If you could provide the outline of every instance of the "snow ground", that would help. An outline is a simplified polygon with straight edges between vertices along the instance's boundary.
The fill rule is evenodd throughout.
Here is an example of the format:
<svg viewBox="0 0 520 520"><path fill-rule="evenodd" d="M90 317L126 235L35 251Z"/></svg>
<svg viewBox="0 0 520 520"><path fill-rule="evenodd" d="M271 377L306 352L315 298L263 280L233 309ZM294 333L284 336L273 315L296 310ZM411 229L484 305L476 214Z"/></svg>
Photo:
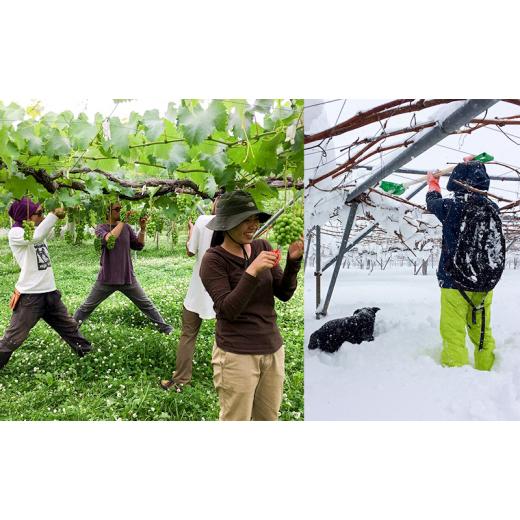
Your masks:
<svg viewBox="0 0 520 520"><path fill-rule="evenodd" d="M506 270L494 293L491 317L491 323L496 343L496 362L491 372L476 371L471 365L459 368L445 368L440 365L441 340L439 331L440 293L435 274L413 276L410 268L381 271L341 270L327 317L315 320L315 283L312 267L307 267L305 278L305 420L520 420L520 271ZM310 334L328 320L351 315L356 308L375 305L381 308L376 317L375 340L357 345L346 343L334 354L307 350ZM322 275L322 295L324 299L333 267ZM468 337L467 342L471 361L473 357L473 350Z"/></svg>

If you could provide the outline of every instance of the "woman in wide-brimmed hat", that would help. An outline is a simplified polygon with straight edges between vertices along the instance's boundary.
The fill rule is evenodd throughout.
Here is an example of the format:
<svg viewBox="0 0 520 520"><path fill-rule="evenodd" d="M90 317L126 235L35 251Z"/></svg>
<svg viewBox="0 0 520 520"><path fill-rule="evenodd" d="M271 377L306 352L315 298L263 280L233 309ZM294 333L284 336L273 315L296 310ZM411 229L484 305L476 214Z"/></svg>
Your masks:
<svg viewBox="0 0 520 520"><path fill-rule="evenodd" d="M223 195L217 203L216 216L207 226L221 236L221 244L209 249L203 258L200 271L202 281L213 301L217 319L216 336L212 359L214 374L214 383L219 395L221 420L276 420L281 405L284 373L284 354L283 341L277 325L274 307L274 297L287 302L292 296L297 286L297 276L303 254L303 239L290 245L284 271L278 265L278 256L266 240L252 240L260 224L267 221L270 215L259 210L250 194L243 191L234 191Z"/></svg>

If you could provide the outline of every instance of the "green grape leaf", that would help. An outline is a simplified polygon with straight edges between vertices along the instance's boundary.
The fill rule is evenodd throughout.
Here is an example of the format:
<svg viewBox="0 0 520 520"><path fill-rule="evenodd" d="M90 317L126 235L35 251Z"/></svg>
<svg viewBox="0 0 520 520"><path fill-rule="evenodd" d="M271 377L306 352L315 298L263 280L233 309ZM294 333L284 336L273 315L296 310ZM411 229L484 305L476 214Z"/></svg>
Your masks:
<svg viewBox="0 0 520 520"><path fill-rule="evenodd" d="M106 181L104 177L100 177L92 172L85 181L85 187L91 196L95 197L103 194L103 189L106 185Z"/></svg>
<svg viewBox="0 0 520 520"><path fill-rule="evenodd" d="M56 157L66 155L70 152L71 148L69 139L65 137L60 134L59 130L53 129L50 134L49 139L45 147L46 154L52 157Z"/></svg>
<svg viewBox="0 0 520 520"><path fill-rule="evenodd" d="M278 164L278 152L277 154L278 145L282 143L284 139L284 135L280 133L269 139L262 139L260 146L256 154L256 162L258 166L267 170L275 170Z"/></svg>
<svg viewBox="0 0 520 520"><path fill-rule="evenodd" d="M260 140L248 147L246 144L230 148L227 153L229 159L245 171L252 173L256 171L258 167L257 160L257 156L260 152L261 142Z"/></svg>
<svg viewBox="0 0 520 520"><path fill-rule="evenodd" d="M164 131L164 124L163 120L159 116L159 111L156 109L146 111L143 116L143 123L145 127L145 134L147 139L151 141L155 141Z"/></svg>
<svg viewBox="0 0 520 520"><path fill-rule="evenodd" d="M216 101L212 101L206 110L197 105L191 112L187 106L180 107L178 119L184 135L189 145L197 145L206 139L216 130L221 130L225 129L227 119L227 115L225 107L222 102Z"/></svg>
<svg viewBox="0 0 520 520"><path fill-rule="evenodd" d="M171 102L168 105L167 110L165 114L165 118L169 121L173 123L176 121L178 112L175 106L175 103Z"/></svg>
<svg viewBox="0 0 520 520"><path fill-rule="evenodd" d="M74 114L70 111L65 111L59 114L58 114L54 122L55 126L60 130L62 130L68 127L73 119L74 119Z"/></svg>
<svg viewBox="0 0 520 520"><path fill-rule="evenodd" d="M136 128L135 122L122 123L118 117L112 117L110 120L110 142L114 150L120 152L129 152L129 139L130 135L135 134Z"/></svg>
<svg viewBox="0 0 520 520"><path fill-rule="evenodd" d="M167 167L169 173L173 173L178 167L182 163L186 162L189 158L188 154L189 148L183 143L170 143L167 145L161 145L160 150L161 155L159 158L159 164Z"/></svg>
<svg viewBox="0 0 520 520"><path fill-rule="evenodd" d="M89 147L98 132L98 128L87 120L82 118L80 118L71 122L69 128L69 135L73 148L79 150L84 150Z"/></svg>
<svg viewBox="0 0 520 520"><path fill-rule="evenodd" d="M42 154L43 150L43 142L41 138L33 133L32 134L27 132L24 138L26 142L27 146L27 151L32 155L38 155Z"/></svg>
<svg viewBox="0 0 520 520"><path fill-rule="evenodd" d="M245 139L248 134L249 130L251 126L251 113L247 117L243 108L239 107L232 111L229 117L228 127L235 137L239 139Z"/></svg>
<svg viewBox="0 0 520 520"><path fill-rule="evenodd" d="M24 196L28 193L36 199L42 198L45 193L48 197L48 193L43 186L36 181L32 176L18 177L20 176L10 176L5 184L5 189L11 192L14 198L18 199Z"/></svg>
<svg viewBox="0 0 520 520"><path fill-rule="evenodd" d="M249 190L255 201L260 207L264 207L264 203L266 199L274 199L278 198L278 190L269 186L265 180L259 180L255 183L255 187L253 189Z"/></svg>
<svg viewBox="0 0 520 520"><path fill-rule="evenodd" d="M19 157L19 153L18 149L15 144L11 141L8 128L2 128L0 131L0 159L11 169L13 166L15 160Z"/></svg>
<svg viewBox="0 0 520 520"><path fill-rule="evenodd" d="M269 113L272 107L274 100L272 99L257 99L254 103L253 108L252 110L266 114Z"/></svg>
<svg viewBox="0 0 520 520"><path fill-rule="evenodd" d="M81 203L81 196L79 192L75 192L72 194L70 194L70 190L67 188L62 188L56 191L60 201L64 206L69 207L73 207Z"/></svg>
<svg viewBox="0 0 520 520"><path fill-rule="evenodd" d="M216 184L220 187L225 187L227 191L232 191L235 187L235 180L237 173L239 170L235 167L232 166L225 169L224 171L215 173L214 176Z"/></svg>
<svg viewBox="0 0 520 520"><path fill-rule="evenodd" d="M106 158L108 159L90 160L90 159L86 161L87 166L92 169L97 169L102 170L108 172L113 172L118 170L119 164L117 159L110 159Z"/></svg>
<svg viewBox="0 0 520 520"><path fill-rule="evenodd" d="M218 173L222 173L229 164L229 160L225 151L221 150L222 151L212 154L201 154L199 157L199 162L210 172L214 174Z"/></svg>
<svg viewBox="0 0 520 520"><path fill-rule="evenodd" d="M4 126L11 126L15 122L23 120L25 114L25 110L20 106L15 103L11 103L5 108L0 107L0 127Z"/></svg>

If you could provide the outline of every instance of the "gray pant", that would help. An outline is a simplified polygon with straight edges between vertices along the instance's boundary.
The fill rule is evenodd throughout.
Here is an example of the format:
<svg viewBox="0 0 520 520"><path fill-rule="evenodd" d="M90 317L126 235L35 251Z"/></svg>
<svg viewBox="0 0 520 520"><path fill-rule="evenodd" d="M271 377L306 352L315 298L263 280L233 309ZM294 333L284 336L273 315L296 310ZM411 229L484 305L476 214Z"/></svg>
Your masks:
<svg viewBox="0 0 520 520"><path fill-rule="evenodd" d="M85 321L96 308L100 304L112 294L117 291L121 292L135 304L158 328L162 332L168 334L172 331L172 327L167 324L157 309L136 280L133 284L115 285L104 284L98 281L94 285L90 293L85 301L74 314L74 319L80 324Z"/></svg>
<svg viewBox="0 0 520 520"><path fill-rule="evenodd" d="M9 325L0 341L0 368L6 365L12 354L25 340L28 336L30 331L41 318L52 327L73 350L81 357L91 350L90 342L84 338L78 330L78 324L69 314L61 299L61 294L58 290L46 293L32 294L22 294L14 311Z"/></svg>

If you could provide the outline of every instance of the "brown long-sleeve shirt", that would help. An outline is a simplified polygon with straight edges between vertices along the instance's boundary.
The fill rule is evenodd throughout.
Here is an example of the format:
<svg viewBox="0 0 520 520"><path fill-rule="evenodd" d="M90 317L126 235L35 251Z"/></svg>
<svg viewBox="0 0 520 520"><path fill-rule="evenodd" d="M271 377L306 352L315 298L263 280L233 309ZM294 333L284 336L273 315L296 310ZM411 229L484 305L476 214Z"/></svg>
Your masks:
<svg viewBox="0 0 520 520"><path fill-rule="evenodd" d="M207 249L201 264L200 277L213 302L217 320L216 331L216 344L223 350L240 354L268 354L276 352L282 345L283 341L276 323L276 313L274 309L274 297L286 302L292 297L297 286L297 274L301 265L301 260L293 261L288 258L284 272L279 266L264 271L255 277L245 272L245 260L230 253L220 246ZM262 250L273 250L266 240L256 240L251 243L251 263Z"/></svg>

